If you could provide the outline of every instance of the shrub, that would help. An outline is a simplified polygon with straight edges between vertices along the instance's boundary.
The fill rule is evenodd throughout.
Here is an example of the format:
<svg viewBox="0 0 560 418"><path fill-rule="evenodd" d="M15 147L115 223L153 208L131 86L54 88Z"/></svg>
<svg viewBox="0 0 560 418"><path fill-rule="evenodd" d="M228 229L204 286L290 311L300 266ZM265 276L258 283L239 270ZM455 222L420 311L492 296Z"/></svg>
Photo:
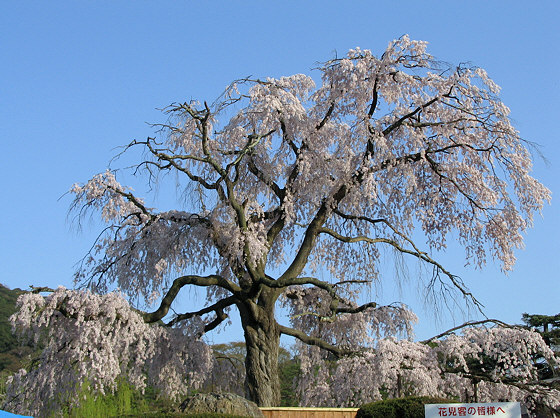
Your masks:
<svg viewBox="0 0 560 418"><path fill-rule="evenodd" d="M149 412L137 415L125 415L120 418L151 418L155 417L162 418L244 418L244 417L236 415L223 414L217 413L199 413L195 414L173 413L171 412L167 413L154 411L156 412Z"/></svg>
<svg viewBox="0 0 560 418"><path fill-rule="evenodd" d="M363 405L357 412L356 418L377 418L381 417L386 418L424 418L424 404L453 403L457 401L442 398L430 397L424 396L422 397L408 397L404 398L388 399Z"/></svg>

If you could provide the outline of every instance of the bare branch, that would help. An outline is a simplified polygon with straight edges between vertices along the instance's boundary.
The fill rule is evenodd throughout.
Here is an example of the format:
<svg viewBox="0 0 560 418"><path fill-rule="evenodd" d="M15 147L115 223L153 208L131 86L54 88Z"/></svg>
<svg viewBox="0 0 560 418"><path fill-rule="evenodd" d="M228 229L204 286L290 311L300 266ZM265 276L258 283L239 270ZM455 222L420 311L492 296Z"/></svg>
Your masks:
<svg viewBox="0 0 560 418"><path fill-rule="evenodd" d="M215 275L205 276L189 275L176 278L171 287L162 300L159 308L155 311L151 313L144 313L144 320L149 323L155 322L163 318L168 312L172 303L183 286L192 285L204 287L215 286L221 287L233 293L241 291L241 289L235 284L227 280L221 276Z"/></svg>
<svg viewBox="0 0 560 418"><path fill-rule="evenodd" d="M224 309L236 303L239 300L234 295L216 302L212 305L195 312L191 312L177 315L165 326L171 327L182 321L189 319L196 316L201 316L215 311L216 316L213 320L205 325L202 331L202 334L206 333L214 329L229 317L224 311Z"/></svg>
<svg viewBox="0 0 560 418"><path fill-rule="evenodd" d="M237 297L233 296L229 296L229 297L222 299L215 303L211 305L194 312L189 312L181 314L177 314L171 321L166 324L168 326L173 326L177 324L182 321L189 319L196 316L201 316L215 311L219 318L223 316L222 321L226 319L227 315L223 311L225 308L234 304L238 301Z"/></svg>
<svg viewBox="0 0 560 418"><path fill-rule="evenodd" d="M299 330L281 325L279 323L278 327L281 334L288 335L296 338L306 344L311 345L317 346L332 353L338 358L342 357L345 355L349 355L355 353L351 350L348 350L340 348L330 344L319 338L310 336Z"/></svg>
<svg viewBox="0 0 560 418"><path fill-rule="evenodd" d="M417 114L424 109L430 106L436 102L441 99L439 97L435 97L430 100L412 111L404 115L396 121L383 130L383 135L386 136L388 135L399 127L407 120L411 118Z"/></svg>
<svg viewBox="0 0 560 418"><path fill-rule="evenodd" d="M366 310L370 309L374 309L378 307L378 304L375 302L371 302L355 307L339 307L336 309L336 313L343 313L354 314L363 312Z"/></svg>
<svg viewBox="0 0 560 418"><path fill-rule="evenodd" d="M198 183L208 190L215 190L222 201L226 201L225 193L220 183L225 175L225 171L216 169L217 163L214 162L207 156L203 158L191 155L182 155L174 154L172 155L165 153L158 149L153 148L150 142L150 137L145 143L144 142L151 154L159 160L166 161L168 164L164 166L152 161L146 161L141 164L146 165L153 165L160 169L168 169L172 167L188 176L190 180ZM182 165L178 164L176 160L192 160L208 164L213 167L220 176L214 183L210 183L205 179L193 173L188 169Z"/></svg>
<svg viewBox="0 0 560 418"><path fill-rule="evenodd" d="M208 332L214 329L218 326L229 317L222 309L215 309L216 317L213 321L209 322L211 323L206 324L203 330L204 333Z"/></svg>
<svg viewBox="0 0 560 418"><path fill-rule="evenodd" d="M377 92L378 84L378 78L376 77L374 84L372 96L372 103L371 101L370 107L368 111L368 116L370 119L373 115L376 109L378 100L378 90Z"/></svg>
<svg viewBox="0 0 560 418"><path fill-rule="evenodd" d="M285 190L281 189L274 181L266 177L264 173L256 166L255 161L249 157L247 166L250 172L254 174L261 182L267 186L281 199L283 199L285 195Z"/></svg>
<svg viewBox="0 0 560 418"><path fill-rule="evenodd" d="M335 107L335 102L332 102L329 107L325 115L319 124L316 126L316 130L320 130L326 123L331 115Z"/></svg>

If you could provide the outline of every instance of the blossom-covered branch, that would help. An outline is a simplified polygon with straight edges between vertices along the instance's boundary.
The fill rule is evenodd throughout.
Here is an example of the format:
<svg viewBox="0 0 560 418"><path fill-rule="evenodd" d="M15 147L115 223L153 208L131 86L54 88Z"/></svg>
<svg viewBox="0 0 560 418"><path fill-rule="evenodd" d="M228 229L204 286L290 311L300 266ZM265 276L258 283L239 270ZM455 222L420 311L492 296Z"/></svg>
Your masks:
<svg viewBox="0 0 560 418"><path fill-rule="evenodd" d="M97 295L87 291L68 290L60 287L44 297L36 293L25 293L18 298L19 311L10 318L15 331L22 340L30 342L40 349L39 358L30 369L22 369L8 379L4 409L36 416L48 416L53 412L76 405L79 399L76 395L87 381L96 393L114 392L120 379L125 379L128 383L142 391L148 384L177 400L186 394L190 388L199 388L212 367L211 351L208 346L195 337L187 338L180 330L147 324L120 294Z"/></svg>

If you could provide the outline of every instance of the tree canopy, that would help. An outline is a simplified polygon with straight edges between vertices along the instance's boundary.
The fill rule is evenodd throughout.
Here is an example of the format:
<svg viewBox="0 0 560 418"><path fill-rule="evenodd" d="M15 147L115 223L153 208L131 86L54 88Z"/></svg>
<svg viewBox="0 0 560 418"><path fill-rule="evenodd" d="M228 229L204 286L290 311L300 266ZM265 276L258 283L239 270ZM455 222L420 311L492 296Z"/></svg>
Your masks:
<svg viewBox="0 0 560 418"><path fill-rule="evenodd" d="M523 313L522 318L523 321L527 326L535 328L543 337L543 338L548 345L552 345L556 347L560 346L560 314L553 315L531 314Z"/></svg>
<svg viewBox="0 0 560 418"><path fill-rule="evenodd" d="M466 303L481 306L460 278L440 263L434 254L444 249L451 234L464 249L466 263L482 268L489 259L497 260L505 272L514 268L515 250L523 246L523 234L551 195L548 189L531 176L532 160L527 144L510 122L508 109L498 97L499 88L482 69L463 65L452 67L435 60L426 50L428 44L403 37L390 43L380 56L358 48L318 66L319 82L304 74L265 79L247 78L233 82L215 102L193 101L173 104L166 109L168 120L158 126L158 136L130 142L122 153L141 148L145 156L130 169L160 189L172 179L187 197L178 209L162 211L152 208L133 190L119 183L119 170L108 170L71 189L75 197L72 207L80 218L94 212L107 224L75 275L78 282L95 292L104 293L117 287L131 298L160 303L156 310L142 314L145 323L163 322L196 338L224 323L234 306L240 314L246 346L246 389L248 397L263 406L278 404L280 390L277 366L280 334L289 335L336 358L355 352L370 338L409 332L414 315L403 305L380 306L375 300L362 300L383 273L379 269L380 256L387 250L401 258L417 260L429 270L427 289L435 295L450 294L464 298ZM182 290L193 286L207 290L207 306L168 315L171 305ZM284 303L291 312L289 327L276 319L277 303ZM71 315L61 295L58 313Z"/></svg>
<svg viewBox="0 0 560 418"><path fill-rule="evenodd" d="M560 314L552 315L534 314L522 313L522 320L526 325L529 328L539 333L547 345L557 354L560 352ZM539 375L544 379L552 379L553 381L558 379L560 372L560 362L551 363L541 358L536 358L537 364L539 368Z"/></svg>

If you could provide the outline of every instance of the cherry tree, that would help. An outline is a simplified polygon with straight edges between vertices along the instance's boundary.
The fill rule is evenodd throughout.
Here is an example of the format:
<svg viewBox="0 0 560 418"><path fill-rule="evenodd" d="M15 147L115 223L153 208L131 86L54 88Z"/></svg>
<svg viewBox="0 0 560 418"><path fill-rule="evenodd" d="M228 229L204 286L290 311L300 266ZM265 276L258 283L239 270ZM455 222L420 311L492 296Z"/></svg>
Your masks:
<svg viewBox="0 0 560 418"><path fill-rule="evenodd" d="M499 88L482 69L462 65L451 67L442 65L426 52L426 42L412 41L406 36L391 42L379 58L367 50L351 49L346 57L330 60L319 67L320 83L303 73L276 79L244 79L233 82L215 102L177 102L166 109L169 118L156 137L132 141L123 152L141 149L145 155L131 170L161 188L172 178L189 197L181 208L162 211L152 208L135 191L118 182L119 172L109 170L73 187L73 208L80 217L98 212L106 226L76 273L76 281L103 295L117 286L127 297L157 304L155 310L142 314L145 323L160 323L182 330L194 329L197 337L225 323L235 307L240 317L246 345L246 395L263 407L279 403L278 355L280 335L287 335L339 358L356 350L358 337L371 332L390 333L406 331L412 315L403 305L379 306L374 300L364 301L364 296L380 277L379 260L385 251L427 265L427 287L436 296L444 292L464 298L466 303L480 305L462 281L435 258L452 232L464 250L466 263L482 268L489 258L498 261L506 272L515 264L514 251L523 246L523 234L550 196L549 190L531 176L531 156L526 143L510 122L508 108L498 99ZM179 292L195 287L206 291L207 305L198 309L168 313ZM288 326L277 319L278 303L303 307ZM317 327L345 330L345 339L334 341L302 325L308 320Z"/></svg>

